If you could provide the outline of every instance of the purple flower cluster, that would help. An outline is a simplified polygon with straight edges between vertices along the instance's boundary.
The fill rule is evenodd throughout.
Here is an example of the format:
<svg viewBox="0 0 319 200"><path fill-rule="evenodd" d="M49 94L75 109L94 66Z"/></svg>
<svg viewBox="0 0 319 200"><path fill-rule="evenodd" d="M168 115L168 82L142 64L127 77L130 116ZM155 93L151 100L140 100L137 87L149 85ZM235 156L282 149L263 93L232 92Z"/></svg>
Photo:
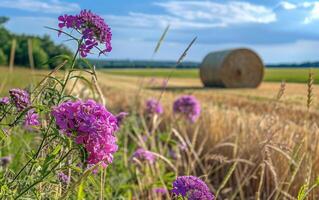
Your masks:
<svg viewBox="0 0 319 200"><path fill-rule="evenodd" d="M10 89L9 92L11 99L19 111L21 111L28 107L30 104L30 96L28 92L24 90L20 89Z"/></svg>
<svg viewBox="0 0 319 200"><path fill-rule="evenodd" d="M169 192L164 188L155 188L154 187L153 192L160 196L163 196L167 194Z"/></svg>
<svg viewBox="0 0 319 200"><path fill-rule="evenodd" d="M63 172L59 172L57 175L59 181L64 184L68 184L70 181L69 177L65 174Z"/></svg>
<svg viewBox="0 0 319 200"><path fill-rule="evenodd" d="M118 147L116 143L116 138L114 134L118 129L118 123L116 117L111 113L103 106L97 103L93 100L89 100L85 102L81 101L68 101L61 104L57 107L53 108L52 114L55 118L57 126L69 137L75 137L75 141L79 144L85 145L84 146L89 155L87 161L88 164L96 164L100 162L104 168L113 161L113 154L117 151Z"/></svg>
<svg viewBox="0 0 319 200"><path fill-rule="evenodd" d="M155 155L151 152L142 148L138 148L134 153L132 157L133 158L137 159L138 160L144 162L142 161L146 161L150 163L151 164L153 164L156 160L156 159Z"/></svg>
<svg viewBox="0 0 319 200"><path fill-rule="evenodd" d="M4 98L0 98L0 105L8 105L10 103L10 99L7 97L2 97Z"/></svg>
<svg viewBox="0 0 319 200"><path fill-rule="evenodd" d="M33 110L35 109L32 109L27 112L24 124L26 127L35 126L39 126L40 124L39 119L39 115Z"/></svg>
<svg viewBox="0 0 319 200"><path fill-rule="evenodd" d="M1 167L5 167L10 164L10 163L12 159L12 157L10 156L4 156L6 157L1 157L0 160L0 165Z"/></svg>
<svg viewBox="0 0 319 200"><path fill-rule="evenodd" d="M153 99L148 99L150 100L146 101L146 107L145 109L147 114L151 115L158 114L162 114L163 112L163 108L161 104L157 100Z"/></svg>
<svg viewBox="0 0 319 200"><path fill-rule="evenodd" d="M100 54L104 54L112 50L111 44L111 40L112 36L111 30L107 24L105 23L104 19L88 10L83 10L77 15L63 15L58 17L59 23L58 25L61 30L65 27L74 29L78 31L82 34L82 38L83 42L80 46L79 50L82 57L86 57L89 52L95 47L97 47L99 42L106 47L102 50L101 50Z"/></svg>
<svg viewBox="0 0 319 200"><path fill-rule="evenodd" d="M187 198L190 200L214 200L215 198L213 194L210 191L207 185L200 179L194 176L180 176L174 181L173 186L172 193L176 195L177 196L181 195L182 197Z"/></svg>
<svg viewBox="0 0 319 200"><path fill-rule="evenodd" d="M183 114L189 121L194 122L197 120L200 114L201 110L200 104L197 99L193 96L192 96L184 95L186 96L182 96L175 101L173 105L173 109L174 113Z"/></svg>

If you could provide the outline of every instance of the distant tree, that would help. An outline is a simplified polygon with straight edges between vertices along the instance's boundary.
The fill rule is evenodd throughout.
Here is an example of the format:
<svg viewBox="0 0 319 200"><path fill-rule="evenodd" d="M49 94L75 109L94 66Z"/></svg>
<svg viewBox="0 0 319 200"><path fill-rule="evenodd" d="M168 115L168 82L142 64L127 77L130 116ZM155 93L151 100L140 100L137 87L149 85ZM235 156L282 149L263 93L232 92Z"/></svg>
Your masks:
<svg viewBox="0 0 319 200"><path fill-rule="evenodd" d="M52 58L59 55L67 55L71 56L72 54L72 53L66 46L61 44L59 45L55 45L53 41L52 41L48 35L43 36L45 37L40 38L41 42L41 46L47 54L49 58ZM56 67L59 63L59 62L63 62L60 60L56 60L56 62L53 62L49 64L50 69L52 69Z"/></svg>
<svg viewBox="0 0 319 200"><path fill-rule="evenodd" d="M56 62L51 63L47 65L41 65L46 62L47 62L49 58L52 58L58 55L65 54L70 55L73 53L64 45L57 45L52 41L48 35L41 37L36 37L22 34L14 34L9 32L3 25L5 23L10 19L6 17L0 17L0 47L2 50L2 54L7 58L9 57L12 43L12 39L16 39L17 41L15 59L15 65L20 66L29 66L28 47L28 39L32 38L33 44L33 53L35 65L35 68L42 68L40 69L51 67L49 68L54 68L63 61L56 60ZM3 58L1 62L5 62Z"/></svg>
<svg viewBox="0 0 319 200"><path fill-rule="evenodd" d="M14 37L17 41L16 49L15 60L15 65L22 66L29 66L28 50L27 43L27 36L25 35L13 35L13 39ZM11 47L11 40L10 42L9 41Z"/></svg>
<svg viewBox="0 0 319 200"><path fill-rule="evenodd" d="M9 21L9 18L4 16L0 16L0 25L4 24Z"/></svg>
<svg viewBox="0 0 319 200"><path fill-rule="evenodd" d="M48 56L45 51L41 48L40 47L33 50L34 61L35 63L35 68L40 69L48 69L48 64L44 64L48 61Z"/></svg>
<svg viewBox="0 0 319 200"><path fill-rule="evenodd" d="M0 26L0 47L4 52L5 53L8 55L7 52L10 48L10 44L9 44L12 39L11 34L10 36L10 32L9 32L4 28Z"/></svg>
<svg viewBox="0 0 319 200"><path fill-rule="evenodd" d="M7 63L7 56L5 55L3 50L1 48L0 50L0 65L6 65Z"/></svg>
<svg viewBox="0 0 319 200"><path fill-rule="evenodd" d="M35 68L40 69L48 69L48 64L46 64L49 58L48 54L45 51L41 46L41 40L37 38L34 38L32 44L33 42L33 54L35 66Z"/></svg>

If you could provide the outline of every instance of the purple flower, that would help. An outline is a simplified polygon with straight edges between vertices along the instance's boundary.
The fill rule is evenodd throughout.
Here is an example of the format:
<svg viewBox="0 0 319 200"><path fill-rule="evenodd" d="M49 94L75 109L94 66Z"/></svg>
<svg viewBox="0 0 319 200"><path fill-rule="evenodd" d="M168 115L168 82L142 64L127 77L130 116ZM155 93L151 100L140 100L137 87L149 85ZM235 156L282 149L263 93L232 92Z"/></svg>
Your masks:
<svg viewBox="0 0 319 200"><path fill-rule="evenodd" d="M9 97L2 97L4 98L0 98L0 105L7 105L11 102L10 101Z"/></svg>
<svg viewBox="0 0 319 200"><path fill-rule="evenodd" d="M174 101L173 108L174 113L176 113L184 115L189 121L194 122L197 120L200 114L201 110L200 104L197 99L193 96L188 96L186 95L181 97Z"/></svg>
<svg viewBox="0 0 319 200"><path fill-rule="evenodd" d="M123 121L128 114L129 113L124 112L120 112L120 113L116 115L117 123L118 121L118 126L120 126Z"/></svg>
<svg viewBox="0 0 319 200"><path fill-rule="evenodd" d="M100 50L100 54L104 54L112 50L111 44L111 40L112 36L111 30L107 24L105 23L104 19L88 10L83 10L77 15L62 15L58 17L59 23L58 25L61 31L65 27L74 29L81 33L83 42L80 46L79 50L82 57L86 57L94 47L97 47L101 42L105 47L104 49Z"/></svg>
<svg viewBox="0 0 319 200"><path fill-rule="evenodd" d="M100 162L104 168L113 161L113 154L117 151L118 147L116 143L117 140L114 134L118 129L118 123L117 118L104 107L93 100L89 100L85 102L81 101L68 101L61 104L57 107L53 108L52 113L56 121L58 128L64 132L68 137L75 136L75 142L84 146L89 155L87 159L87 164L96 164Z"/></svg>
<svg viewBox="0 0 319 200"><path fill-rule="evenodd" d="M155 188L154 187L153 192L159 195L160 196L166 195L168 192L165 188Z"/></svg>
<svg viewBox="0 0 319 200"><path fill-rule="evenodd" d="M144 142L148 142L147 141L149 138L149 133L148 135L144 135L143 134L142 139Z"/></svg>
<svg viewBox="0 0 319 200"><path fill-rule="evenodd" d="M182 142L182 143L178 145L178 146L181 151L185 151L187 148L187 144L184 142Z"/></svg>
<svg viewBox="0 0 319 200"><path fill-rule="evenodd" d="M178 158L177 155L176 151L174 149L170 148L168 152L171 158L175 160Z"/></svg>
<svg viewBox="0 0 319 200"><path fill-rule="evenodd" d="M0 160L0 166L5 167L11 162L12 158L11 156L4 156L6 157L1 157Z"/></svg>
<svg viewBox="0 0 319 200"><path fill-rule="evenodd" d="M210 191L207 185L200 179L194 176L180 176L174 181L173 186L172 193L178 196L182 195L181 196L190 200L214 200L215 198L213 194Z"/></svg>
<svg viewBox="0 0 319 200"><path fill-rule="evenodd" d="M40 124L39 119L39 115L33 110L35 109L32 109L27 112L24 124L26 127L35 126L39 126Z"/></svg>
<svg viewBox="0 0 319 200"><path fill-rule="evenodd" d="M18 110L21 111L28 107L30 104L30 96L28 92L24 90L20 89L12 89L8 91L10 92L9 93L11 98Z"/></svg>
<svg viewBox="0 0 319 200"><path fill-rule="evenodd" d="M63 172L59 172L57 175L59 181L64 184L68 184L70 181L69 177L65 174Z"/></svg>
<svg viewBox="0 0 319 200"><path fill-rule="evenodd" d="M158 114L162 114L163 112L163 108L161 104L157 100L153 99L149 99L146 103L146 107L145 109L147 114L151 115Z"/></svg>
<svg viewBox="0 0 319 200"><path fill-rule="evenodd" d="M138 160L144 162L142 161L146 161L150 163L151 164L153 164L154 163L156 159L155 155L151 152L142 148L138 148L134 153L132 157L133 158L137 159Z"/></svg>

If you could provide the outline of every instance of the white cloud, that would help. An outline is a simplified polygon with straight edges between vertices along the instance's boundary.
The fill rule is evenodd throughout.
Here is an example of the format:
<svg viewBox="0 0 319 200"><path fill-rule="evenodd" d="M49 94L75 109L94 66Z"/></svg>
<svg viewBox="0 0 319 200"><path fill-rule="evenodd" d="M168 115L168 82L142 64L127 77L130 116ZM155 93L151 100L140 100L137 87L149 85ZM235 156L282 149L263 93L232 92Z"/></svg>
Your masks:
<svg viewBox="0 0 319 200"><path fill-rule="evenodd" d="M291 3L287 1L283 1L278 4L284 9L287 10L292 10L297 9L298 5Z"/></svg>
<svg viewBox="0 0 319 200"><path fill-rule="evenodd" d="M247 2L233 1L225 3L219 3L211 1L170 1L165 3L154 3L157 5L164 8L171 14L186 20L201 20L212 23L217 23L226 25L244 23L270 23L276 21L276 14L270 9L264 6L260 5L252 4Z"/></svg>
<svg viewBox="0 0 319 200"><path fill-rule="evenodd" d="M127 16L105 15L104 17L108 23L109 22L112 26L129 27L143 28L158 27L165 27L169 24L170 24L172 29L180 29L197 28L199 29L204 28L221 27L226 25L222 23L211 23L188 20L184 20L180 18L174 16L166 15L157 15L153 14L137 13L132 12Z"/></svg>
<svg viewBox="0 0 319 200"><path fill-rule="evenodd" d="M319 1L317 2L313 2L312 4L312 8L308 16L305 18L304 23L307 24L308 24L316 20L319 20Z"/></svg>
<svg viewBox="0 0 319 200"><path fill-rule="evenodd" d="M319 20L319 1L307 1L301 2L297 4L292 3L287 1L283 1L279 3L279 6L286 10L304 9L305 10L308 12L306 17L304 18L303 23L305 24L309 24L313 22L314 21Z"/></svg>
<svg viewBox="0 0 319 200"><path fill-rule="evenodd" d="M57 14L65 12L70 12L80 10L80 6L79 5L75 3L63 2L59 0L50 0L46 2L39 0L2 0L0 4L0 7L7 8L18 9L28 11L36 12L49 13L53 13Z"/></svg>
<svg viewBox="0 0 319 200"><path fill-rule="evenodd" d="M313 3L311 2L304 2L300 4L302 7L307 8L312 7Z"/></svg>
<svg viewBox="0 0 319 200"><path fill-rule="evenodd" d="M132 12L125 16L107 15L104 17L115 26L132 27L140 27L144 28L155 27L163 27L170 23L173 29L203 28L224 27L235 24L252 23L270 23L276 21L276 14L270 9L264 6L252 4L247 2L232 1L227 3L218 3L211 1L167 1L166 3L158 2L154 5L164 8L165 14L158 14L136 13Z"/></svg>

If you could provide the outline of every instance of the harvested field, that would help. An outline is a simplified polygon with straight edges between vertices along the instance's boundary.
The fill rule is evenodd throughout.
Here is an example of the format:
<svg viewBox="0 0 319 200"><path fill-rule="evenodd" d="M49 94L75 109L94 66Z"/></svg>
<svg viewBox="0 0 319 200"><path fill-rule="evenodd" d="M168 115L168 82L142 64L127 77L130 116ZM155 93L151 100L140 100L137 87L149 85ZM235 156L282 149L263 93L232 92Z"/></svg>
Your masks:
<svg viewBox="0 0 319 200"><path fill-rule="evenodd" d="M257 89L235 89L203 88L199 80L192 78L171 78L164 90L165 78L158 78L111 75L104 72L98 72L98 85L105 97L107 107L115 113L122 111L132 112L130 122L121 132L121 135L132 139L140 145L146 145L138 139L150 131L160 135L170 131L169 127L174 126L174 132L189 139L190 151L187 160L177 159L176 164L180 173L193 174L205 178L210 188L214 193L218 192L221 199L254 199L260 190L259 199L295 199L304 182L306 175L313 183L319 169L318 160L318 145L319 141L317 123L319 116L317 98L319 94L319 86L313 84L313 100L309 112L307 108L307 84L287 83L280 91L280 83L264 83ZM172 103L178 96L187 94L193 95L200 101L202 108L202 113L198 121L194 124L184 123L172 113ZM139 127L135 120L139 119L148 123L147 116L144 120L143 112L145 101L150 98L160 99L164 109L164 114L150 127L157 126L154 130L149 130L148 125ZM97 98L86 85L87 84L79 79L72 94L84 98ZM15 76L8 76L8 82L13 83L15 87L23 87L26 83L20 81L29 70L23 69L15 70ZM34 76L29 76L28 81L37 80L47 71L36 71ZM219 187L221 183L233 167L235 167L222 189ZM317 199L319 195L318 191L314 190L310 199ZM25 143L31 145L32 138L28 135L24 140ZM111 173L121 176L121 173L112 168ZM73 87L73 80L69 85L68 90ZM277 98L279 90L283 95ZM17 162L14 168L20 168ZM151 180L143 180L145 184ZM309 174L309 166L311 166L311 173ZM4 73L6 69L0 68ZM6 93L4 88L2 94ZM11 86L6 84L6 88ZM133 137L133 133L138 135Z"/></svg>

